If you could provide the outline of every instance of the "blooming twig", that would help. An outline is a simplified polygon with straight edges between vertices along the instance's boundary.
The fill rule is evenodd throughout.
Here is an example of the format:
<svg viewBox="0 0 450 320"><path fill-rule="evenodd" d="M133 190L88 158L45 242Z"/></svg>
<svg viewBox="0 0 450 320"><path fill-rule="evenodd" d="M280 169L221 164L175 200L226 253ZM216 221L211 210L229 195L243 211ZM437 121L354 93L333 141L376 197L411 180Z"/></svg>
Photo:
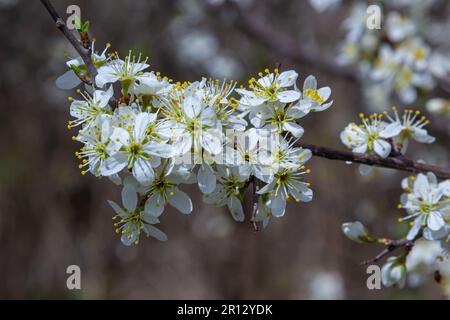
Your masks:
<svg viewBox="0 0 450 320"><path fill-rule="evenodd" d="M79 77L83 82L89 85L93 85L93 80L98 73L94 63L92 59L92 47L90 39L86 33L81 34L81 41L77 39L69 29L63 20L49 0L41 0L41 2L45 7L55 22L56 26L64 35L74 48L79 54L86 66L91 77L89 80L84 77ZM115 97L111 97L109 104L114 108L118 106L119 102Z"/></svg>
<svg viewBox="0 0 450 320"><path fill-rule="evenodd" d="M82 59L86 66L92 78L88 80L82 79L82 80L91 84L93 78L97 75L97 71L91 57L91 45L85 45L77 39L73 34L71 30L69 30L66 24L49 0L41 0L41 2L45 7L54 21L56 26L64 35L78 53Z"/></svg>
<svg viewBox="0 0 450 320"><path fill-rule="evenodd" d="M448 169L413 161L403 157L391 156L384 159L374 155L368 155L324 147L302 143L298 143L299 146L310 149L315 156L323 157L328 159L355 162L373 166L377 166L412 172L433 172L438 176L442 178L450 178L450 170ZM91 57L90 47L86 48L80 41L76 39L72 32L68 29L64 21L60 16L49 0L40 0L46 8L55 22L57 27L65 36L80 55L87 67L91 76L95 76L97 71ZM256 34L264 34L267 32L274 32L276 31L260 30L261 27L267 26L267 24L256 23L252 20L246 22L249 29ZM278 48L291 47L291 44L285 45L290 42L286 40L280 41L286 44L283 46L278 46ZM113 106L117 105L117 101L113 96L110 102ZM277 39L280 37L266 37L264 39ZM291 50L285 50L288 52L296 52Z"/></svg>

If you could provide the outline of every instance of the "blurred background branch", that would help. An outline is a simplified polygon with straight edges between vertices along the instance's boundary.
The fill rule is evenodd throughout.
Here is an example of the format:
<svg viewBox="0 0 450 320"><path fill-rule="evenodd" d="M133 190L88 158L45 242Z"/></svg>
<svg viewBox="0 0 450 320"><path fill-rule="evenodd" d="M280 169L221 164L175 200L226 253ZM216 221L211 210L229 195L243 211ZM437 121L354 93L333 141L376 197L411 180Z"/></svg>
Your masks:
<svg viewBox="0 0 450 320"><path fill-rule="evenodd" d="M262 44L269 50L275 52L284 59L290 59L302 65L304 64L309 65L320 71L328 74L332 76L338 77L352 81L358 81L356 70L351 68L338 66L334 61L324 56L320 50L315 50L315 47L306 42L301 44L285 33L277 31L273 26L256 8L251 11L243 9L239 4L234 1L227 0L221 5L209 5L209 12L220 19L232 15L234 24L237 29L251 38Z"/></svg>

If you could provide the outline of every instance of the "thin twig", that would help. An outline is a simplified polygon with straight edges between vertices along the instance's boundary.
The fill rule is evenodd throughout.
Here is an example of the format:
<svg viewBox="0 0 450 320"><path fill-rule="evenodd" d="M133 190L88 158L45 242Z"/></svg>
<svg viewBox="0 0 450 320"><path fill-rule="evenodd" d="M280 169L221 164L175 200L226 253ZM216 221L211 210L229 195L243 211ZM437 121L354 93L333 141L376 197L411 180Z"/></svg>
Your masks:
<svg viewBox="0 0 450 320"><path fill-rule="evenodd" d="M320 146L299 142L297 142L296 145L310 150L314 156L322 157L333 160L348 161L373 166L388 168L416 173L420 172L424 173L429 172L433 172L438 177L445 179L450 178L450 169L427 164L425 163L421 163L408 159L403 156L394 156L392 155L386 158L382 158L376 155L370 155Z"/></svg>
<svg viewBox="0 0 450 320"><path fill-rule="evenodd" d="M94 63L92 59L91 45L89 37L85 34L83 38L84 40L83 42L79 41L67 27L64 21L49 0L40 0L45 7L54 21L55 21L56 26L64 35L74 48L79 54L86 66L90 75L91 79L79 78L84 82L89 85L93 85L93 80L98 73ZM112 96L109 102L112 108L116 108L119 104L119 100Z"/></svg>
<svg viewBox="0 0 450 320"><path fill-rule="evenodd" d="M78 53L82 59L86 66L91 77L91 83L93 78L97 75L97 71L91 57L91 47L89 46L85 47L74 35L71 30L68 29L66 24L49 0L41 0L41 2L45 7L54 21L56 26L63 34L71 44Z"/></svg>
<svg viewBox="0 0 450 320"><path fill-rule="evenodd" d="M403 247L409 252L412 248L417 240L421 238L422 236L422 231L421 231L413 238L415 239L410 240L403 238L399 240L391 240L388 244L386 248L384 249L372 259L370 259L361 263L363 265L365 265L378 262L379 261L387 255L392 252L398 249Z"/></svg>

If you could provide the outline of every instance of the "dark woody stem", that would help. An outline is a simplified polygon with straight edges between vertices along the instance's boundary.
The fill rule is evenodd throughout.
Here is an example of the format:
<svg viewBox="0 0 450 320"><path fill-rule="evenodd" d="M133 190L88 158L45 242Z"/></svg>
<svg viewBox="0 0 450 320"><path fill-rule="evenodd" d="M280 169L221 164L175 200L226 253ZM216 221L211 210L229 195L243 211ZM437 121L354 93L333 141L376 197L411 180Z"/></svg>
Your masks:
<svg viewBox="0 0 450 320"><path fill-rule="evenodd" d="M92 60L91 42L87 33L80 33L80 41L76 38L71 30L69 30L67 26L52 4L49 0L41 0L41 2L47 10L54 21L56 26L63 34L80 56L85 64L88 70L90 76L88 79L84 78L79 78L84 82L89 85L93 84L95 77L98 73L93 61ZM112 97L109 102L112 107L114 108L118 106L119 102L115 97Z"/></svg>
<svg viewBox="0 0 450 320"><path fill-rule="evenodd" d="M395 152L390 155L386 158L382 158L376 155L369 155L331 148L314 145L301 142L297 142L296 146L311 150L312 154L315 156L321 157L333 160L348 161L368 165L394 169L404 171L415 173L420 173L433 172L437 177L445 179L450 178L450 169L427 164L414 161L407 158L402 155Z"/></svg>

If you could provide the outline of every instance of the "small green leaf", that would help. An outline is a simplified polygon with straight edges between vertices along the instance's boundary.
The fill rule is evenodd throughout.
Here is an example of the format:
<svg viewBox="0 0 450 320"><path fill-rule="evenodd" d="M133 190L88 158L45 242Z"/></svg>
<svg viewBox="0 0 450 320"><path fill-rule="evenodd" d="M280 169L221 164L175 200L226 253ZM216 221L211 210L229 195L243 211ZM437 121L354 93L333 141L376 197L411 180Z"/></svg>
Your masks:
<svg viewBox="0 0 450 320"><path fill-rule="evenodd" d="M70 68L77 74L79 74L81 70L81 69L80 67L75 65L71 65Z"/></svg>
<svg viewBox="0 0 450 320"><path fill-rule="evenodd" d="M88 30L90 26L90 21L88 20L86 21L85 21L81 27L80 33L81 32L86 33Z"/></svg>

